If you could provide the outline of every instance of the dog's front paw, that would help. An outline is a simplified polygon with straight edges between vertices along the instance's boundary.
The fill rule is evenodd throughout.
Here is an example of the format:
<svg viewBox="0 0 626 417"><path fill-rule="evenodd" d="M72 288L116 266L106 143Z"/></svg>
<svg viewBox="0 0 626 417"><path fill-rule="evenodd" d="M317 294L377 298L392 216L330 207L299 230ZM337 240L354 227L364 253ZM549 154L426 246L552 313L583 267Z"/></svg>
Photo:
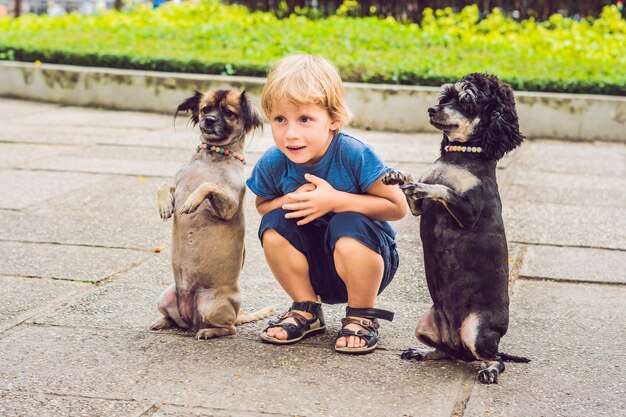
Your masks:
<svg viewBox="0 0 626 417"><path fill-rule="evenodd" d="M397 185L395 184L402 185L406 182L411 182L411 176L395 170L391 170L384 175L381 180L382 180L383 184L388 185Z"/></svg>
<svg viewBox="0 0 626 417"><path fill-rule="evenodd" d="M421 183L406 183L408 184L401 185L400 188L405 195L408 201L415 200L427 197L428 193Z"/></svg>
<svg viewBox="0 0 626 417"><path fill-rule="evenodd" d="M179 211L180 214L188 214L193 212L197 210L197 209L203 201L205 196L197 193L193 192L187 199Z"/></svg>
<svg viewBox="0 0 626 417"><path fill-rule="evenodd" d="M173 206L170 201L170 203L159 205L159 214L163 221L165 221L171 217L173 213Z"/></svg>

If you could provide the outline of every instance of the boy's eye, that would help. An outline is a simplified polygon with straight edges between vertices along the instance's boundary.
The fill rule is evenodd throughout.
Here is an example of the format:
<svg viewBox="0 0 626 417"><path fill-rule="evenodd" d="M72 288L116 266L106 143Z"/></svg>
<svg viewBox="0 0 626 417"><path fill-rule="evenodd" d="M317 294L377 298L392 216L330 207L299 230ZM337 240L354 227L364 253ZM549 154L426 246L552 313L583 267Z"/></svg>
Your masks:
<svg viewBox="0 0 626 417"><path fill-rule="evenodd" d="M277 122L281 123L285 121L285 118L282 116L277 116L273 119Z"/></svg>
<svg viewBox="0 0 626 417"><path fill-rule="evenodd" d="M310 119L310 118L306 116L301 116L300 119L301 122L306 123L311 120Z"/></svg>

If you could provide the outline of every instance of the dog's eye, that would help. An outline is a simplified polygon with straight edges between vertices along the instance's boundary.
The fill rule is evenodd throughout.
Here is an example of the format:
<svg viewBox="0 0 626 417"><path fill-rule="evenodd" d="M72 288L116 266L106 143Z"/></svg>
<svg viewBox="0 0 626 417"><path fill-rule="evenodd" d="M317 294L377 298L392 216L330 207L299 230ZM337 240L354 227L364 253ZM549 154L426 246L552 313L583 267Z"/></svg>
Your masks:
<svg viewBox="0 0 626 417"><path fill-rule="evenodd" d="M210 111L210 107L208 106L206 106L202 108L201 111L204 114L208 113Z"/></svg>
<svg viewBox="0 0 626 417"><path fill-rule="evenodd" d="M235 116L235 113L229 109L224 107L223 112L226 117L231 117Z"/></svg>

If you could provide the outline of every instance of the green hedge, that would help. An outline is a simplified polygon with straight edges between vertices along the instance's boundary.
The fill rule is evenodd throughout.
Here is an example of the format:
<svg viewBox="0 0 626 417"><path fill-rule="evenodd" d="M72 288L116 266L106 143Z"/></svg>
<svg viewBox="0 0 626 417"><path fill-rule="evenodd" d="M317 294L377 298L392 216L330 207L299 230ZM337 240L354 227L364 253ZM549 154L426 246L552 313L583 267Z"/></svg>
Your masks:
<svg viewBox="0 0 626 417"><path fill-rule="evenodd" d="M142 5L129 13L107 12L97 16L68 15L57 17L25 15L18 19L0 18L0 59L180 72L238 75L264 76L270 64L281 57L294 52L309 52L323 55L335 63L346 81L436 86L476 71L496 74L520 90L626 95L626 55L622 46L626 44L626 23L615 6L606 7L599 18L577 22L555 14L545 22L525 21L516 23L496 10L481 20L476 6L469 6L456 15L449 10L426 10L420 25L399 23L391 18L357 18L334 16L320 20L311 20L300 16L278 19L270 13L252 12L242 6L226 6L214 0L206 0L200 3L167 4L154 10Z"/></svg>

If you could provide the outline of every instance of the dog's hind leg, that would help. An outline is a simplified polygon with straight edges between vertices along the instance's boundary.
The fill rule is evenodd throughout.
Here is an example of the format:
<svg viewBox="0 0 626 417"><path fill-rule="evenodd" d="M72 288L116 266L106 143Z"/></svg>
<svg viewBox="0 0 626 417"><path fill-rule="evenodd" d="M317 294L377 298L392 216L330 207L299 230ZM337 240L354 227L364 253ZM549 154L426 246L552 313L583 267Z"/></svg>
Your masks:
<svg viewBox="0 0 626 417"><path fill-rule="evenodd" d="M181 318L177 306L177 294L175 285L173 284L164 291L160 296L157 303L158 309L164 316L152 324L150 328L152 330L160 330L170 328L176 326L183 328L189 328Z"/></svg>
<svg viewBox="0 0 626 417"><path fill-rule="evenodd" d="M432 307L427 314L423 315L415 329L415 334L418 340L433 348L410 348L406 350L401 354L401 358L411 360L423 361L424 360L439 360L453 358L439 348L442 345L440 332L436 325L434 318L434 311Z"/></svg>
<svg viewBox="0 0 626 417"><path fill-rule="evenodd" d="M479 381L484 384L492 384L498 382L498 377L500 373L504 372L505 366L501 358L496 360L483 360L482 362L481 369L478 371L477 376Z"/></svg>
<svg viewBox="0 0 626 417"><path fill-rule="evenodd" d="M196 337L199 340L237 334L236 333L235 323L237 318L237 310L239 310L239 304L238 297L217 296L212 292L208 292L197 295L197 308L204 327L197 332Z"/></svg>
<svg viewBox="0 0 626 417"><path fill-rule="evenodd" d="M481 368L478 372L477 376L479 381L484 384L490 384L497 383L499 374L505 371L505 366L502 360L498 355L498 346L500 338L500 334L494 330L490 329L488 325L481 323L480 316L476 313L470 313L464 320L461 327L461 339L468 350L473 354L475 358L481 361Z"/></svg>
<svg viewBox="0 0 626 417"><path fill-rule="evenodd" d="M173 212L174 208L174 186L168 183L164 183L158 188L157 195L157 200L160 217L165 221L170 218Z"/></svg>
<svg viewBox="0 0 626 417"><path fill-rule="evenodd" d="M452 359L452 357L445 353L439 350L432 348L418 348L411 348L407 349L402 352L401 357L403 359L420 361Z"/></svg>

